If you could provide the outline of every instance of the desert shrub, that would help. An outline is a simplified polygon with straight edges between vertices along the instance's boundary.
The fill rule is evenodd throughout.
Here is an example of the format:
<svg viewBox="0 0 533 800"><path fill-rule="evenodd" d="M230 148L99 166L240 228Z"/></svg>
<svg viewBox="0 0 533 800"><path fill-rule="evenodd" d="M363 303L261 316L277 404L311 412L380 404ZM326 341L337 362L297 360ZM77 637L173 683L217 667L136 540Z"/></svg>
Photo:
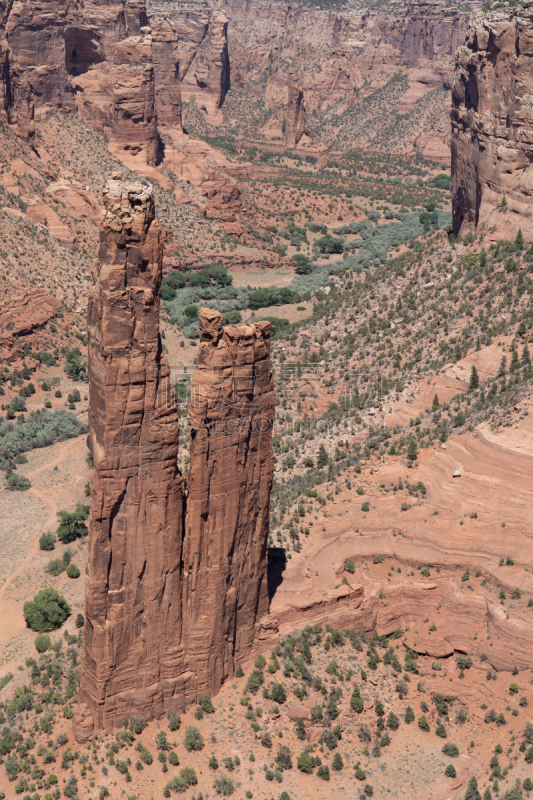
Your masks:
<svg viewBox="0 0 533 800"><path fill-rule="evenodd" d="M448 742L442 746L442 752L449 757L455 758L459 756L459 748L454 744Z"/></svg>
<svg viewBox="0 0 533 800"><path fill-rule="evenodd" d="M216 778L213 785L217 794L224 796L229 796L233 794L235 789L233 782L227 775L222 774Z"/></svg>
<svg viewBox="0 0 533 800"><path fill-rule="evenodd" d="M46 551L50 551L55 549L55 537L53 533L47 532L48 533L43 533L39 539L39 545L41 550Z"/></svg>
<svg viewBox="0 0 533 800"><path fill-rule="evenodd" d="M246 690L256 695L260 687L264 682L264 676L262 672L258 670L254 670L250 675L247 681Z"/></svg>
<svg viewBox="0 0 533 800"><path fill-rule="evenodd" d="M323 780L328 781L330 780L330 776L329 767L326 765L320 765L317 771L317 776Z"/></svg>
<svg viewBox="0 0 533 800"><path fill-rule="evenodd" d="M200 732L196 727L192 726L188 726L185 733L185 741L184 739L185 748L189 751L197 751L201 750L204 746L204 740Z"/></svg>
<svg viewBox="0 0 533 800"><path fill-rule="evenodd" d="M66 569L66 573L69 578L74 579L78 578L80 575L80 571L78 567L74 564L70 563Z"/></svg>
<svg viewBox="0 0 533 800"><path fill-rule="evenodd" d="M20 475L14 473L8 476L5 483L5 488L10 491L25 491L31 488L31 482L27 477Z"/></svg>
<svg viewBox="0 0 533 800"><path fill-rule="evenodd" d="M35 597L33 601L25 602L23 610L24 617L28 626L36 631L50 631L62 624L70 613L70 608L66 600L55 589L48 588L40 591Z"/></svg>
<svg viewBox="0 0 533 800"><path fill-rule="evenodd" d="M52 644L50 637L44 634L39 634L35 639L34 643L36 648L39 653L43 653L50 649Z"/></svg>
<svg viewBox="0 0 533 800"><path fill-rule="evenodd" d="M456 772L455 768L452 764L448 764L446 768L444 774L448 777L456 778Z"/></svg>
<svg viewBox="0 0 533 800"><path fill-rule="evenodd" d="M210 697L206 694L199 697L198 703L203 712L210 714L215 712L215 709L213 705Z"/></svg>

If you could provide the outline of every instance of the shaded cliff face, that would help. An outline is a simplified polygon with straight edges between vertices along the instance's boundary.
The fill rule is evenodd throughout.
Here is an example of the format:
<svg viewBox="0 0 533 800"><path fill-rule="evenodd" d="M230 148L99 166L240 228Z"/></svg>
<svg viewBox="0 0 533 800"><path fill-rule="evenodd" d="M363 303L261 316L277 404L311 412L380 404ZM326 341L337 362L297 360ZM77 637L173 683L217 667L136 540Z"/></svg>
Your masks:
<svg viewBox="0 0 533 800"><path fill-rule="evenodd" d="M289 73L288 102L285 117L285 143L290 147L295 147L300 141L303 135L307 133L304 100L304 94L300 86L300 80L297 72L293 71Z"/></svg>
<svg viewBox="0 0 533 800"><path fill-rule="evenodd" d="M95 731L115 729L130 715L150 719L193 703L204 693L214 694L251 650L262 631L261 619L268 612L267 561L266 554L273 469L272 430L274 411L273 377L270 368L270 322L220 329L221 315L208 309L200 310L201 342L190 407L192 429L189 493L185 520L183 481L177 467L179 420L168 364L163 356L159 328L162 245L161 229L154 217L153 189L112 179L105 190L99 252L88 303L89 373L89 447L93 457L84 651L80 671L79 706L74 725L77 739L86 740Z"/></svg>
<svg viewBox="0 0 533 800"><path fill-rule="evenodd" d="M215 311L203 308L200 312L200 346L197 370L194 374L189 413L192 431L190 449L191 457L184 551L184 640L187 644L187 663L195 678L198 694L216 692L225 678L232 675L236 664L248 656L261 630L261 619L268 611L267 562L270 498L274 464L272 444L272 428L274 416L274 391L270 360L270 322L220 328L222 315Z"/></svg>
<svg viewBox="0 0 533 800"><path fill-rule="evenodd" d="M128 715L159 716L180 699L181 683L186 677L181 654L181 572L183 495L181 478L177 470L178 413L159 334L159 316L162 257L161 228L154 218L153 191L139 184L131 185L111 180L104 194L104 210L98 258L94 268L88 308L89 364L89 447L95 463L91 481L91 508L89 534L89 576L86 597L86 618L83 659L80 669L80 712L76 721L76 734L80 739L90 735L93 724L96 730L114 728Z"/></svg>
<svg viewBox="0 0 533 800"><path fill-rule="evenodd" d="M0 42L0 58L2 66L2 93L0 97L0 115L3 121L16 127L20 135L27 139L33 139L36 125L54 111L76 111L89 124L108 134L118 148L129 149L133 155L142 154L142 162L152 165L156 163L158 146L154 96L154 81L150 37L146 33L147 18L144 0L118 0L115 6L100 1L85 7L73 0L63 3L52 0L43 0L38 4L25 0L21 3L5 5L0 10L4 22Z"/></svg>
<svg viewBox="0 0 533 800"><path fill-rule="evenodd" d="M478 12L473 15L469 25L465 44L457 51L452 113L452 185L453 225L456 235L497 227L500 236L513 237L521 227L525 236L531 236L533 181L533 112L531 104L533 73L531 58L533 51L533 9L525 8L518 11Z"/></svg>

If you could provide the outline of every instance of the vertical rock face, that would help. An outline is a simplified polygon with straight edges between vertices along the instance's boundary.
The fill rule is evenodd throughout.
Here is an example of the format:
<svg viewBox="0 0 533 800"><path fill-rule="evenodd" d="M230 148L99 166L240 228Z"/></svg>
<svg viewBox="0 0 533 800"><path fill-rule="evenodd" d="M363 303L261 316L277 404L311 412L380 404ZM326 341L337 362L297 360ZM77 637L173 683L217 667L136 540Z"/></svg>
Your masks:
<svg viewBox="0 0 533 800"><path fill-rule="evenodd" d="M479 228L486 230L495 226L500 236L513 237L521 227L524 235L530 237L533 214L533 112L531 101L533 86L533 2L526 0L524 8L499 10L495 12L473 14L468 28L465 44L457 50L452 113L452 193L454 234L463 235Z"/></svg>
<svg viewBox="0 0 533 800"><path fill-rule="evenodd" d="M162 252L160 226L155 220L152 189L111 180L104 194L104 214L88 309L90 406L88 444L95 463L91 483L91 508L89 538L89 577L87 589L84 651L80 671L80 713L76 721L76 734L81 738L93 726L98 730L114 728L129 714L156 717L179 700L184 673L181 645L181 573L183 494L181 477L177 470L178 414L159 335L159 313Z"/></svg>
<svg viewBox="0 0 533 800"><path fill-rule="evenodd" d="M259 631L261 618L268 610L267 564L266 551L268 536L270 496L273 474L272 428L274 413L273 377L270 368L270 323L264 322L220 329L221 314L203 308L200 312L201 338L197 369L193 378L190 409L191 433L191 457L184 551L184 640L186 644L188 669L194 674L197 693L217 691L224 678L233 674L234 666L248 654Z"/></svg>
<svg viewBox="0 0 533 800"><path fill-rule="evenodd" d="M152 32L152 56L154 65L157 119L159 126L181 130L182 126L181 109L181 95L179 66L178 32L169 15L154 15L150 21Z"/></svg>
<svg viewBox="0 0 533 800"><path fill-rule="evenodd" d="M300 86L298 74L296 71L290 71L288 82L288 102L285 117L285 144L290 147L295 147L300 141L303 135L308 133L306 126L305 110L304 103L304 93Z"/></svg>
<svg viewBox="0 0 533 800"><path fill-rule="evenodd" d="M105 190L99 254L88 305L89 363L89 447L94 459L89 532L89 561L84 648L80 670L79 707L74 723L76 737L82 742L97 731L114 729L131 715L149 719L194 702L203 693L213 693L251 651L268 608L266 553L273 468L272 427L274 412L273 380L270 368L270 322L220 329L221 315L206 308L200 311L201 343L191 398L191 458L186 520L182 479L177 469L178 413L159 334L159 313L162 251L160 226L154 219L153 191L140 184L128 185L113 179Z"/></svg>
<svg viewBox="0 0 533 800"><path fill-rule="evenodd" d="M209 11L208 7L200 8L193 11L183 10L172 13L171 17L180 32L180 60L183 66L181 73L181 88L183 101L188 101L194 96L198 108L203 111L210 123L217 124L222 121L221 108L230 85L230 63L228 51L228 19L225 14L219 11Z"/></svg>
<svg viewBox="0 0 533 800"><path fill-rule="evenodd" d="M105 132L116 142L117 148L130 149L133 155L142 153L144 162L153 166L157 159L157 130L154 100L154 78L151 51L151 43L144 0L118 0L113 6L104 0L83 4L71 0L61 3L56 0L22 0L16 4L3 1L0 5L0 121L15 126L20 136L32 140L35 124L56 111L77 112L91 125Z"/></svg>

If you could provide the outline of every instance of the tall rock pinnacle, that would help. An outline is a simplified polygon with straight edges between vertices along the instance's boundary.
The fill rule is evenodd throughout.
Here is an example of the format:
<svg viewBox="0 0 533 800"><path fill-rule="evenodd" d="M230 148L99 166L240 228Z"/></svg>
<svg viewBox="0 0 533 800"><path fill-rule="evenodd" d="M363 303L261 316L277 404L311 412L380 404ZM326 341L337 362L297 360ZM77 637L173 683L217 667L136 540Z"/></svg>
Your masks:
<svg viewBox="0 0 533 800"><path fill-rule="evenodd" d="M76 721L76 736L90 735L91 723L99 730L113 728L133 712L146 718L161 715L176 697L181 669L181 570L183 494L181 477L177 471L178 413L159 334L159 317L162 249L160 227L154 216L153 190L140 184L129 185L113 179L104 192L104 212L101 227L98 260L94 268L88 308L89 360L89 447L94 460L89 538L89 577L86 596L85 644L80 671L80 712Z"/></svg>
<svg viewBox="0 0 533 800"><path fill-rule="evenodd" d="M191 425L191 457L184 551L184 639L186 643L188 668L194 673L198 694L217 691L223 680L233 674L234 666L249 653L259 630L260 619L268 612L267 562L266 551L268 536L270 497L273 475L272 425L274 416L274 392L270 361L270 322L263 322L220 329L221 313L208 309L200 309L201 338L197 369L193 377L189 414Z"/></svg>
<svg viewBox="0 0 533 800"><path fill-rule="evenodd" d="M97 731L116 729L129 716L156 718L196 701L201 694L216 692L238 663L249 656L261 630L261 618L268 612L267 549L270 495L273 475L272 427L274 412L273 380L270 368L270 322L220 329L221 314L206 308L200 311L201 343L191 396L191 464L186 519L183 480L177 468L178 414L168 365L162 353L159 324L162 249L160 226L155 219L152 188L111 180L105 190L98 259L94 268L88 308L89 362L89 448L93 457L89 535L89 576L87 588L84 649L80 669L79 707L74 722L75 737L81 742Z"/></svg>

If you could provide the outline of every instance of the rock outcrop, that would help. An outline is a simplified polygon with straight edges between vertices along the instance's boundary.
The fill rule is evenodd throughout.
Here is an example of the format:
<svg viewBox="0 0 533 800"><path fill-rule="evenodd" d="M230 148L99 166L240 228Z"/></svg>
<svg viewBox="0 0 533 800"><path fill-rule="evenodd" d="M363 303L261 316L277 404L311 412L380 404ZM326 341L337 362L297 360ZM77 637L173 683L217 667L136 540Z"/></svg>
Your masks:
<svg viewBox="0 0 533 800"><path fill-rule="evenodd" d="M496 227L500 236L513 237L521 227L525 237L531 237L533 210L533 112L531 104L533 69L531 62L533 35L533 9L527 1L527 8L503 9L493 12L472 14L464 45L457 50L452 113L452 190L454 234L460 235Z"/></svg>
<svg viewBox="0 0 533 800"><path fill-rule="evenodd" d="M154 65L156 110L159 127L182 130L181 108L181 92L180 79L179 44L178 31L169 14L160 14L151 18L150 22L152 33L152 56Z"/></svg>
<svg viewBox="0 0 533 800"><path fill-rule="evenodd" d="M143 162L152 165L156 163L158 150L151 43L144 0L118 0L114 6L101 2L84 5L75 2L59 3L55 0L43 0L39 3L25 0L15 4L3 4L0 8L3 23L0 35L0 60L2 64L0 100L0 121L14 127L23 138L32 141L37 123L55 111L76 112L89 124L105 133L115 142L118 149L129 147L133 154L142 153Z"/></svg>
<svg viewBox="0 0 533 800"><path fill-rule="evenodd" d="M270 368L270 322L220 329L221 315L208 309L200 310L201 344L191 397L190 481L185 521L183 480L177 469L178 413L168 365L162 353L159 324L162 247L161 228L155 220L152 188L113 180L105 190L99 254L94 270L88 310L89 360L89 447L93 457L84 651L80 668L79 706L74 725L78 740L121 724L125 716L152 718L193 703L202 693L216 693L224 679L233 675L236 664L248 657L262 632L261 619L268 611L267 558L270 495L273 473L272 426L274 414L273 378Z"/></svg>
<svg viewBox="0 0 533 800"><path fill-rule="evenodd" d="M233 674L235 665L249 655L259 631L260 620L268 611L267 563L266 552L269 523L270 494L273 475L272 427L274 416L274 390L270 362L270 322L263 322L220 329L222 314L208 309L200 309L200 344L197 369L193 377L189 414L191 427L190 470L184 551L184 641L187 647L187 663L195 678L198 694L217 690L224 679Z"/></svg>
<svg viewBox="0 0 533 800"><path fill-rule="evenodd" d="M162 251L160 226L154 218L154 202L151 188L113 180L103 193L104 209L99 250L88 307L89 369L89 447L95 463L91 480L91 508L89 534L89 573L87 589L84 649L80 672L79 703L83 706L76 721L76 732L80 739L89 727L86 714L90 713L95 730L115 728L131 713L147 718L159 715L179 700L185 670L181 649L181 618L183 493L181 477L177 470L178 414L168 366L162 352L159 328L159 318Z"/></svg>
<svg viewBox="0 0 533 800"><path fill-rule="evenodd" d="M285 116L285 144L289 147L293 147L297 146L303 135L308 133L306 126L304 99L304 94L301 88L298 73L292 70L289 72L288 89L288 101Z"/></svg>
<svg viewBox="0 0 533 800"><path fill-rule="evenodd" d="M38 289L33 292L26 293L22 296L14 298L7 307L0 307L0 346L12 343L14 337L26 336L33 333L34 329L45 324L56 316L62 307L61 301L42 290Z"/></svg>

